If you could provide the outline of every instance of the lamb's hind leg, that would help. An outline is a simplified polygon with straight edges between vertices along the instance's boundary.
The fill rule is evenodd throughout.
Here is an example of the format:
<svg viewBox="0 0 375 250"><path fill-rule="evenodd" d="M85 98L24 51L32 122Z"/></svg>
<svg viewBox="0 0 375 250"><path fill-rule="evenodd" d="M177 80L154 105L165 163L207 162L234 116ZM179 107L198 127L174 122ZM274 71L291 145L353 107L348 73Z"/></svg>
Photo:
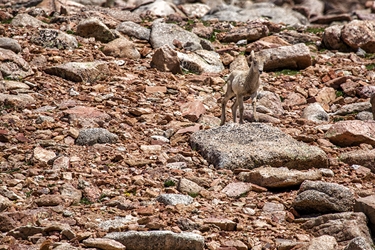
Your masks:
<svg viewBox="0 0 375 250"><path fill-rule="evenodd" d="M231 97L226 94L223 99L221 105L221 119L220 126L224 125L226 120L226 106L228 101L229 101L230 98Z"/></svg>

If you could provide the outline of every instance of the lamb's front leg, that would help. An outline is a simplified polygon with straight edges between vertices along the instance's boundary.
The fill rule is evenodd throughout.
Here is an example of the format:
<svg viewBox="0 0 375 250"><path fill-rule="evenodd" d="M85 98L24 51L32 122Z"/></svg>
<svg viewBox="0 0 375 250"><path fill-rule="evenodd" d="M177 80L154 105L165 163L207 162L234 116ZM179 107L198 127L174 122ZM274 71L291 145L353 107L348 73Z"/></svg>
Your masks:
<svg viewBox="0 0 375 250"><path fill-rule="evenodd" d="M238 94L236 99L238 100L240 117L239 123L242 124L244 123L243 118L244 107L243 100L243 96L238 96Z"/></svg>
<svg viewBox="0 0 375 250"><path fill-rule="evenodd" d="M237 113L238 101L238 97L236 97L235 101L232 106L231 108L232 112L233 120L234 124L236 121Z"/></svg>
<svg viewBox="0 0 375 250"><path fill-rule="evenodd" d="M229 102L230 97L227 95L225 95L222 101L221 106L221 111L222 111L221 115L221 119L220 126L224 125L226 120L226 107L228 100Z"/></svg>

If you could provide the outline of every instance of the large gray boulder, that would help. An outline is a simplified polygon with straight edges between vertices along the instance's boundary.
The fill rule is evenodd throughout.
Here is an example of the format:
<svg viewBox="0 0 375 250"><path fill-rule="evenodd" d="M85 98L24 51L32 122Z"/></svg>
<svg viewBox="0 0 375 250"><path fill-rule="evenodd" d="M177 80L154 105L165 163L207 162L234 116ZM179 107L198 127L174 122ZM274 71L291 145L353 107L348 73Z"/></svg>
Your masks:
<svg viewBox="0 0 375 250"><path fill-rule="evenodd" d="M334 183L329 183L321 181L306 181L302 183L299 192L292 204L294 208L300 213L304 214L315 213L322 213L343 212L352 211L354 204L354 196L350 189L341 185Z"/></svg>
<svg viewBox="0 0 375 250"><path fill-rule="evenodd" d="M24 78L28 76L33 75L34 73L29 64L19 55L15 53L11 50L0 48L0 75L1 75L10 79L15 79Z"/></svg>
<svg viewBox="0 0 375 250"><path fill-rule="evenodd" d="M59 30L53 29L40 29L37 35L32 38L32 42L34 42L34 43L45 47L63 49L73 49L78 47L78 43L77 39L73 36L65 33Z"/></svg>
<svg viewBox="0 0 375 250"><path fill-rule="evenodd" d="M308 145L304 143L297 141L277 128L265 124L257 123L247 123L245 124L229 124L216 128L197 132L193 134L190 139L190 144L193 149L198 151L207 161L213 164L218 168L224 168L231 169L244 168L253 169L265 165L269 165L273 167L287 167L293 169L309 169L313 167L318 168L324 168L328 166L327 156L322 150L317 147Z"/></svg>
<svg viewBox="0 0 375 250"><path fill-rule="evenodd" d="M353 239L349 242L349 243L345 248L344 250L373 250L373 247L367 242L365 238L361 237L357 237Z"/></svg>
<svg viewBox="0 0 375 250"><path fill-rule="evenodd" d="M5 37L0 37L0 48L11 50L16 53L19 53L22 49L20 45L17 40L11 38Z"/></svg>
<svg viewBox="0 0 375 250"><path fill-rule="evenodd" d="M301 43L290 46L283 46L276 48L265 49L255 53L256 56L261 58L264 62L264 70L266 71L280 69L304 69L312 65L312 60L309 49L304 43Z"/></svg>
<svg viewBox="0 0 375 250"><path fill-rule="evenodd" d="M204 73L219 73L224 70L224 66L220 59L220 55L214 51L202 50L198 50L193 53L185 54L186 53L177 52L178 59L180 60L180 64L182 68L191 72L199 74Z"/></svg>
<svg viewBox="0 0 375 250"><path fill-rule="evenodd" d="M89 18L80 21L77 26L76 34L83 37L88 38L93 37L97 40L103 42L108 42L112 41L117 38L116 37L115 33L110 30L106 25L96 18Z"/></svg>
<svg viewBox="0 0 375 250"><path fill-rule="evenodd" d="M138 39L145 40L149 40L151 31L147 28L140 25L131 21L127 21L120 23L116 28L116 30L122 33L131 37L134 37Z"/></svg>
<svg viewBox="0 0 375 250"><path fill-rule="evenodd" d="M30 26L35 28L44 27L48 25L39 20L25 13L21 13L23 14L19 14L12 19L11 24L15 26L25 27Z"/></svg>
<svg viewBox="0 0 375 250"><path fill-rule="evenodd" d="M140 249L157 250L161 249L166 250L204 250L204 237L198 234L187 232L179 233L174 233L170 231L152 231L146 232L130 231L127 232L113 232L106 235L105 238L113 239L125 245L127 250L142 250Z"/></svg>
<svg viewBox="0 0 375 250"><path fill-rule="evenodd" d="M97 143L102 143L100 144L109 143L114 143L118 140L118 136L115 134L111 133L107 130L102 128L90 128L88 129L84 129L80 130L78 138L76 140L76 144L79 145L93 145Z"/></svg>
<svg viewBox="0 0 375 250"><path fill-rule="evenodd" d="M172 48L176 48L174 41L179 41L183 47L187 43L196 45L197 49L202 49L201 40L197 35L184 29L179 26L175 24L164 23L160 21L153 21L150 37L150 42L153 48L155 49L167 44Z"/></svg>
<svg viewBox="0 0 375 250"><path fill-rule="evenodd" d="M308 24L308 19L301 14L288 8L284 8L276 6L271 3L257 3L251 5L247 8L242 8L231 5L221 5L216 8L212 9L209 13L205 15L202 19L207 21L208 20L218 19L220 21L225 21L246 22L250 20L266 17L271 21L275 23L283 23L289 25Z"/></svg>

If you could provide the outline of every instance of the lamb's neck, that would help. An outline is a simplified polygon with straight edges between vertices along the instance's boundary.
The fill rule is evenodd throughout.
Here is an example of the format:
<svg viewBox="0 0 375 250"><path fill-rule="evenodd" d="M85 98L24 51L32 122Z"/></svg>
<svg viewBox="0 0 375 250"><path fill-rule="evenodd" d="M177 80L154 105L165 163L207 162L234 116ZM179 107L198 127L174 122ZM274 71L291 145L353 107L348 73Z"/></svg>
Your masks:
<svg viewBox="0 0 375 250"><path fill-rule="evenodd" d="M258 70L254 70L253 67L251 67L248 72L245 80L246 84L246 85L250 85L250 86L254 84L259 81L260 74Z"/></svg>

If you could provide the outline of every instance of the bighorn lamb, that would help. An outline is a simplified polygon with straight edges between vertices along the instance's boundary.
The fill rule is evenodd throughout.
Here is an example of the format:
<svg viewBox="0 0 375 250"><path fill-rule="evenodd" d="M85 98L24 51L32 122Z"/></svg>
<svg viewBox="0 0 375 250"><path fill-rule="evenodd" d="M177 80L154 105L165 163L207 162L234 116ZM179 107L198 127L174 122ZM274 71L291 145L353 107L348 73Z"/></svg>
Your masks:
<svg viewBox="0 0 375 250"><path fill-rule="evenodd" d="M226 118L226 114L225 112L227 101L235 97L237 97L231 108L232 109L233 121L236 122L236 118L237 108L239 105L240 119L239 123L242 124L243 122L243 118L244 104L243 106L244 97L248 99L251 98L253 105L253 112L254 118L257 122L256 108L256 104L257 92L261 82L260 75L263 70L263 61L262 61L255 57L253 50L250 56L251 64L250 69L245 71L239 70L234 70L229 76L227 82L227 90L221 104L222 113L221 116L221 121L220 125L224 125Z"/></svg>

